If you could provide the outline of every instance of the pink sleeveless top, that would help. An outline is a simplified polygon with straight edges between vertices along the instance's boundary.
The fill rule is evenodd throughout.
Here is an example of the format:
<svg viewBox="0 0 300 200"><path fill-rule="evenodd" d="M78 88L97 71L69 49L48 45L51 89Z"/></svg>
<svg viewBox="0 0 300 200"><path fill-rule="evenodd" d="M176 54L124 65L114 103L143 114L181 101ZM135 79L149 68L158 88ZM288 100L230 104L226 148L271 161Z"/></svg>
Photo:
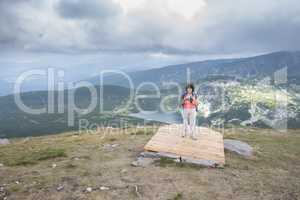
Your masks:
<svg viewBox="0 0 300 200"><path fill-rule="evenodd" d="M191 104L190 100L185 100L183 104L183 108L186 109L191 109L196 108L195 102L194 100Z"/></svg>

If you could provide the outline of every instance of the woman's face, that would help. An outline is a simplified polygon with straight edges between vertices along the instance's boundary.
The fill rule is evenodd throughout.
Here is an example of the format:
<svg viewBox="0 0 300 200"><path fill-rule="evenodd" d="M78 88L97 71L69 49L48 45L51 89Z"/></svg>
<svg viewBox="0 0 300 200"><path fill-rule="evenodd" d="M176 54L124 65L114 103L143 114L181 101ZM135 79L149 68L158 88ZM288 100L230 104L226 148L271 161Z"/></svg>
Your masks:
<svg viewBox="0 0 300 200"><path fill-rule="evenodd" d="M193 88L187 88L187 92L190 94L191 94L193 90L191 89Z"/></svg>

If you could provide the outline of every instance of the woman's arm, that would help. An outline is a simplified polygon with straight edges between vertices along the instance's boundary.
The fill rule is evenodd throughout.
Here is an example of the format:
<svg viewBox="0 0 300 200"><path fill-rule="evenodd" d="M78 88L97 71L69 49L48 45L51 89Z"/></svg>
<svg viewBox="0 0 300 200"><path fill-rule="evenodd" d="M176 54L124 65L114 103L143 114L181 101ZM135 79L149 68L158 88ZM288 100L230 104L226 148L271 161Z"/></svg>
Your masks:
<svg viewBox="0 0 300 200"><path fill-rule="evenodd" d="M193 102L192 103L196 106L198 106L199 103L196 97L193 97Z"/></svg>
<svg viewBox="0 0 300 200"><path fill-rule="evenodd" d="M181 98L181 104L185 104L184 103L186 99L186 95L182 95Z"/></svg>

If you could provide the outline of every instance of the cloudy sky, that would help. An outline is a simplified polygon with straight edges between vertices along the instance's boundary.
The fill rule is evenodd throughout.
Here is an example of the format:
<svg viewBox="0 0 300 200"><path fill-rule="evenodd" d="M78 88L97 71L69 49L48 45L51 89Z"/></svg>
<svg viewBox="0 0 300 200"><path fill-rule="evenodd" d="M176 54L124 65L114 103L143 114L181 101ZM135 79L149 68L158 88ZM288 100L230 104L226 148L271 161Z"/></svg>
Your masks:
<svg viewBox="0 0 300 200"><path fill-rule="evenodd" d="M128 70L142 69L211 58L255 55L267 52L286 50L299 50L300 38L300 5L299 0L161 0L0 0L0 66L1 70L0 79L9 79L28 69L36 68L57 67L66 70L76 76L89 76L97 73L100 69L113 68Z"/></svg>

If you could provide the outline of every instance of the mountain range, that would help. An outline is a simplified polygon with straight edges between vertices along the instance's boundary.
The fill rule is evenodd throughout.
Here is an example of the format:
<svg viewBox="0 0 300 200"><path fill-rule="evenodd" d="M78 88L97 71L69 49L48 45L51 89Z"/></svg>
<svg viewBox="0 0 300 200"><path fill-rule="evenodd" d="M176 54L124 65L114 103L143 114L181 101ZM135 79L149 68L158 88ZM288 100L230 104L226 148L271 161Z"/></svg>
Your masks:
<svg viewBox="0 0 300 200"><path fill-rule="evenodd" d="M191 80L198 80L211 75L219 75L234 76L235 78L250 79L257 77L273 76L275 72L284 68L287 67L288 75L295 79L300 78L300 50L295 52L277 52L253 57L243 58L210 60L169 66L147 70L137 71L128 73L134 84L137 85L145 81L149 81L154 83L160 85L164 82L173 81L180 83L186 82L188 70L189 70ZM104 84L113 85L128 86L128 80L122 75L113 74L111 75L104 76ZM99 84L99 75L87 80L95 84Z"/></svg>
<svg viewBox="0 0 300 200"><path fill-rule="evenodd" d="M247 126L273 127L278 121L278 116L283 122L286 117L289 128L300 128L300 112L299 87L294 87L300 84L300 52L278 52L264 55L246 58L211 60L170 66L148 70L132 72L128 74L135 86L143 81L156 83L159 87L165 81L174 81L179 83L182 88L186 80L186 74L189 68L192 81L201 82L199 95L204 110L208 111L208 116L200 112L198 114L199 121L198 125L208 124L218 126L223 123ZM56 110L60 107L64 107L64 113L48 113L37 115L30 114L20 111L14 101L14 95L0 96L0 137L10 137L31 136L58 133L78 129L80 119L86 119L93 123L108 126L121 126L121 120L130 126L143 121L129 115L139 111L134 102L130 102L130 106L124 112L115 114L114 109L125 104L129 97L128 83L124 77L116 75L106 75L104 81L104 108L112 111L108 114L99 113L101 92L91 98L97 99L97 108L87 115L75 115L76 124L72 127L67 126L69 109L75 109L68 105L68 96L70 89L54 93L55 99L54 105ZM140 99L140 105L146 110L158 110L161 100L168 95L173 95L173 98L164 102L168 108L178 109L178 100L175 95L178 91L173 88L167 89L161 87L161 99ZM47 107L48 91L32 91L21 93L21 97L25 104L31 108ZM274 85L261 82L261 78L266 76L273 77L275 72L287 66L288 78L293 81L294 85ZM89 92L86 88L76 90L75 101L76 106L84 109L91 99ZM10 92L6 89L12 86L3 80L0 84L1 94ZM99 85L99 75L88 80L96 85ZM58 103L57 98L60 93L64 94L63 102ZM100 92L100 87L96 86L96 90ZM285 109L285 99L287 99L287 106Z"/></svg>

